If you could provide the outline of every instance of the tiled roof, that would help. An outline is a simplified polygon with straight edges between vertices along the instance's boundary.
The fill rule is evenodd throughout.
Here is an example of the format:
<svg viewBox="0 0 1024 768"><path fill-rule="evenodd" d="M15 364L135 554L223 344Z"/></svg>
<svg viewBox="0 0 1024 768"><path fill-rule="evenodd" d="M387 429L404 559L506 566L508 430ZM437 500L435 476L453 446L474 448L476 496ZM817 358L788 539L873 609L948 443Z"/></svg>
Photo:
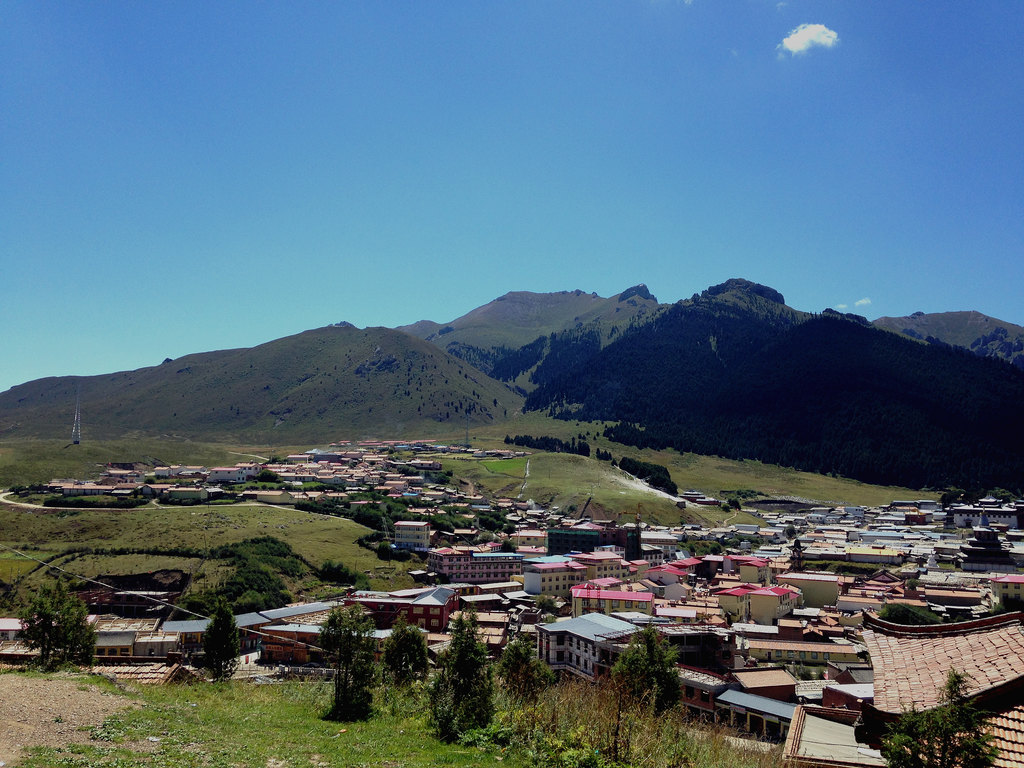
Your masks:
<svg viewBox="0 0 1024 768"><path fill-rule="evenodd" d="M967 634L933 637L889 636L874 630L865 630L863 636L870 653L875 672L875 708L897 714L913 704L922 709L936 706L950 669L954 668L969 675L967 695L972 695L996 685L1024 676L1024 629L1020 623L1015 623Z"/></svg>
<svg viewBox="0 0 1024 768"><path fill-rule="evenodd" d="M796 685L796 680L787 670L783 669L767 668L769 669L754 669L733 671L733 675L744 688L755 688Z"/></svg>
<svg viewBox="0 0 1024 768"><path fill-rule="evenodd" d="M999 754L994 763L992 768L1024 768L1024 703L989 719L986 729L994 736L994 745L999 749Z"/></svg>
<svg viewBox="0 0 1024 768"><path fill-rule="evenodd" d="M92 667L91 673L115 678L119 680L129 680L144 684L161 684L169 682L188 673L178 664L154 663L150 664L139 664L99 665Z"/></svg>
<svg viewBox="0 0 1024 768"><path fill-rule="evenodd" d="M748 647L753 650L759 649L764 650L798 651L830 653L856 653L861 648L851 643L814 642L755 639L751 638L747 642Z"/></svg>

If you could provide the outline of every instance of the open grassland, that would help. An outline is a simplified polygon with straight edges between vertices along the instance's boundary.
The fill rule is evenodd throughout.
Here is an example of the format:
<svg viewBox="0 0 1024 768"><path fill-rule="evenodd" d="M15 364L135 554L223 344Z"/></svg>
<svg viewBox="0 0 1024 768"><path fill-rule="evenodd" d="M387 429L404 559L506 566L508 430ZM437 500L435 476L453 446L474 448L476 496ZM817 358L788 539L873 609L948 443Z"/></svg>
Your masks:
<svg viewBox="0 0 1024 768"><path fill-rule="evenodd" d="M162 568L179 569L194 575L197 587L214 586L226 575L223 561L203 561L190 557L149 553L181 547L203 550L261 536L271 536L290 544L294 551L315 568L330 559L367 574L375 587L399 588L413 585L406 571L416 563L385 562L354 542L370 530L348 519L308 513L289 508L252 504L205 506L145 506L130 510L84 510L69 512L0 505L0 545L24 551L43 560L59 556L52 562L79 576L92 577L104 573L143 573ZM21 559L20 584L26 593L35 590L45 576L43 569ZM311 573L288 585L294 591L316 590L321 586ZM127 550L140 550L125 554L93 553L88 550ZM0 579L6 580L5 561L0 559Z"/></svg>
<svg viewBox="0 0 1024 768"><path fill-rule="evenodd" d="M507 496L524 500L531 499L541 505L557 507L569 517L586 513L590 517L633 519L639 507L644 517L667 523L679 523L680 511L673 500L645 486L608 463L569 454L534 453L528 458L494 461L463 458L445 459L445 468L473 483L476 488L488 494Z"/></svg>
<svg viewBox="0 0 1024 768"><path fill-rule="evenodd" d="M176 438L130 438L100 441L84 440L80 445L72 445L70 441L17 439L0 440L0 487L47 482L55 478L95 478L105 464L115 462L138 462L152 465L181 464L215 466L274 455L286 455L294 450L295 446L238 446L216 443L205 443Z"/></svg>
<svg viewBox="0 0 1024 768"><path fill-rule="evenodd" d="M680 491L691 488L719 498L725 498L737 490L754 490L771 497L797 497L823 503L842 503L877 506L899 498L937 498L936 494L895 486L879 486L771 465L751 460L741 461L674 451L641 450L609 441L600 436L606 425L602 423L580 422L556 420L535 412L517 416L504 423L474 430L473 446L479 448L510 448L503 443L504 435L529 434L535 436L548 435L566 440L583 435L593 450L600 449L610 451L617 460L622 455L667 466Z"/></svg>

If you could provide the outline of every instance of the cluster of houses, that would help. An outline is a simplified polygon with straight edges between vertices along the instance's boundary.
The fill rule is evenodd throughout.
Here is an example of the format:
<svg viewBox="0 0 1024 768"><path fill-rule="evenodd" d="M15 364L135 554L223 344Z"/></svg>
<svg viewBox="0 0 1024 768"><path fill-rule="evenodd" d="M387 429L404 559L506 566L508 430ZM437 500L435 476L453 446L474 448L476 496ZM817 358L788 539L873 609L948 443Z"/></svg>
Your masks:
<svg viewBox="0 0 1024 768"><path fill-rule="evenodd" d="M290 505L300 501L315 501L322 498L346 500L353 491L377 491L391 498L402 498L414 505L410 512L427 514L441 503L469 510L491 507L483 495L461 493L446 486L426 483L425 475L442 471L442 464L435 458L423 458L416 454L468 453L485 457L504 458L522 454L510 451L473 452L461 447L423 443L408 444L391 442L366 441L355 445L334 444L327 450L315 449L273 462L239 462L231 466L210 467L182 465L147 467L129 463L109 463L96 481L54 479L47 486L47 491L67 497L87 496L142 497L173 501L206 501L223 496L225 488L252 483L264 471L273 472L280 488L255 488L240 491L240 498L264 503ZM512 500L505 500L507 509L512 507Z"/></svg>
<svg viewBox="0 0 1024 768"><path fill-rule="evenodd" d="M664 526L573 518L514 499L492 500L426 484L421 473L441 470L432 458L398 459L386 446L359 445L291 456L281 464L248 464L212 469L165 467L152 472L168 487L150 493L166 494L195 471L194 489L249 480L267 468L295 487L290 500L300 498L299 484L337 485L339 495L360 487L418 499L409 508L428 518L437 505L459 505L468 519L485 510L498 511L515 531L482 543L475 528L439 532L428 519L396 522L390 534L393 547L421 553L425 567L412 572L420 586L396 591L351 591L330 602L315 602L237 616L245 661L287 666L323 663L316 640L328 612L339 605L358 605L372 618L381 644L400 615L424 632L432 654L446 647L448 623L463 610L476 613L482 639L495 657L517 635L531 636L538 656L559 673L596 681L608 673L635 633L650 625L676 649L683 705L693 716L729 724L768 740L785 741L785 762L792 766L884 765L878 750L886 725L910 706L933 707L950 667L971 674L970 696L991 712L1000 751L999 768L1024 764L1024 613L994 613L994 606L1024 606L1024 501L1005 503L992 498L948 508L930 500L898 501L879 509L850 506L792 509L783 502L759 514L762 525ZM162 660L171 665L185 662L201 648L206 619L150 623L107 615L97 617L97 665ZM892 624L877 617L883 606L900 604L939 613L947 623L923 628ZM0 619L0 659L12 658L18 645L16 620ZM679 506L717 504L717 499L687 491ZM831 562L861 564L846 575L822 567ZM701 541L732 545L711 555Z"/></svg>
<svg viewBox="0 0 1024 768"><path fill-rule="evenodd" d="M476 613L482 639L495 657L515 635L531 636L539 657L560 673L595 681L607 674L634 634L649 625L676 648L683 704L692 715L732 725L771 740L787 740L797 758L811 760L818 731L838 730L852 753L876 750L886 717L909 701L898 685L892 652L908 629L878 620L877 610L888 603L937 609L955 621L941 625L942 638L959 637L965 654L973 653L974 633L988 633L1004 645L1024 636L1021 614L985 615L995 603L1010 604L1023 598L1024 573L969 573L939 569L884 569L860 577L796 569L793 558L735 551L699 556L677 550L666 556L667 541L660 542L658 565L635 556L645 541L641 527L591 523L548 531L548 552L504 552L489 546L447 546L428 549L426 570L416 575L429 582L415 588L385 592L353 590L330 602L312 602L235 616L242 635L243 662L295 666L325 662L316 645L321 625L333 607L358 604L374 620L376 640L382 645L398 616L421 628L434 655L446 646L448 623L463 610ZM207 619L165 621L109 615L92 616L97 630L96 665L110 670L141 663L155 682L175 675L152 673L155 663L179 670L201 649ZM0 659L12 660L28 652L17 638L18 620L0 619ZM1024 683L1024 641L1017 656L999 664L995 685ZM933 635L911 634L917 649ZM555 552L585 541L593 547L587 552L581 547ZM876 688L880 669L885 670L882 692ZM961 659L949 650L950 665ZM536 551L537 540L523 546Z"/></svg>

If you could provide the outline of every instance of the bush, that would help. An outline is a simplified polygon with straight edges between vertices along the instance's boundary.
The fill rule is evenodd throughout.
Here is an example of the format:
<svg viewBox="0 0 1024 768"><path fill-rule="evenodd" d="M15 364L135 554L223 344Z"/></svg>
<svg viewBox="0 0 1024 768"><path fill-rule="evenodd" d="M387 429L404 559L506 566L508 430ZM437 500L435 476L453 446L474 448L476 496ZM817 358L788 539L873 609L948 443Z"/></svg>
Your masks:
<svg viewBox="0 0 1024 768"><path fill-rule="evenodd" d="M905 625L930 625L942 623L942 617L923 607L897 603L886 603L878 614L882 620Z"/></svg>

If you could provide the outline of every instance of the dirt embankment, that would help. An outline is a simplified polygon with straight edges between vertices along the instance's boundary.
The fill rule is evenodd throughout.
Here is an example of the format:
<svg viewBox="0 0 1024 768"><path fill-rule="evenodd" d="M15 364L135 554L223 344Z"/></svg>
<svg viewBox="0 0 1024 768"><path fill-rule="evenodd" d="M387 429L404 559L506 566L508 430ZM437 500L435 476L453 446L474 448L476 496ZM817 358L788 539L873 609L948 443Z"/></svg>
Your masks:
<svg viewBox="0 0 1024 768"><path fill-rule="evenodd" d="M74 743L84 743L90 740L90 728L101 725L107 717L119 710L136 705L129 698L102 690L82 675L69 675L65 677L35 677L14 673L0 674L0 761L8 766L16 764L25 748L37 746L61 747Z"/></svg>

